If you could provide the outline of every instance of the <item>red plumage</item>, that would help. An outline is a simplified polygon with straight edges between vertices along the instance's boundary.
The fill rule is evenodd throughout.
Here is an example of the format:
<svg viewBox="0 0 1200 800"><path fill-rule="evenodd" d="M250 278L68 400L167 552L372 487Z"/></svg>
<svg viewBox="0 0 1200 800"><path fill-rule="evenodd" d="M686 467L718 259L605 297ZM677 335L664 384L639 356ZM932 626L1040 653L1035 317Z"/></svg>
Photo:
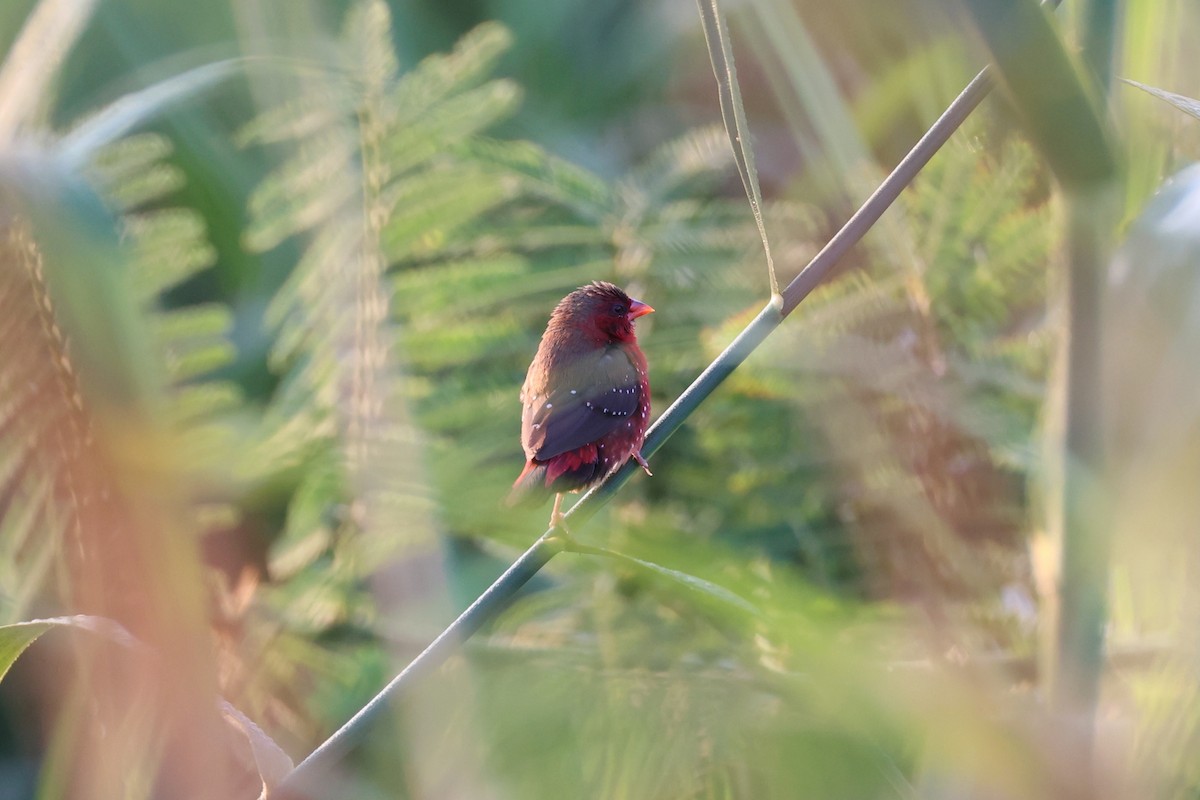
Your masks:
<svg viewBox="0 0 1200 800"><path fill-rule="evenodd" d="M509 503L529 500L540 503L552 495L584 490L598 483L632 457L646 467L640 453L650 415L650 395L646 359L636 341L633 325L635 319L654 310L649 306L632 298L614 284L596 281L567 295L555 308L522 388L522 444L528 461L510 493ZM557 523L558 496L551 524Z"/></svg>

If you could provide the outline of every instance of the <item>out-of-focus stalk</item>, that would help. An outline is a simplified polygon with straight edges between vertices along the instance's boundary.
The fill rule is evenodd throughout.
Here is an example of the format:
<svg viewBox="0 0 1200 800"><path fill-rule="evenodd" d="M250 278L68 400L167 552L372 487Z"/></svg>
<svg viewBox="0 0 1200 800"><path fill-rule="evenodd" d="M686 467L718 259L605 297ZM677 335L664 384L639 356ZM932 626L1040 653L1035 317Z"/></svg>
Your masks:
<svg viewBox="0 0 1200 800"><path fill-rule="evenodd" d="M1067 317L1064 467L1062 481L1059 610L1054 639L1055 649L1050 678L1050 696L1055 708L1068 714L1092 716L1103 664L1106 595L1110 542L1109 523L1103 509L1104 450L1102 438L1101 373L1101 300L1105 269L1110 256L1113 207L1111 191L1099 188L1089 191L1072 191L1067 200L1068 230L1067 257Z"/></svg>
<svg viewBox="0 0 1200 800"><path fill-rule="evenodd" d="M1091 774L1078 768L1088 763L1103 655L1110 542L1109 521L1103 507L1103 444L1101 396L1101 291L1110 255L1115 216L1112 202L1118 171L1106 105L1118 11L1115 0L1091 0L1082 4L1083 64L1072 55L1046 11L1031 0L963 0L989 46L1020 122L1057 178L1065 196L1068 222L1066 296L1065 440L1062 444L1062 478L1049 484L1052 526L1061 530L1058 610L1048 662L1050 703L1067 724L1063 753L1075 776Z"/></svg>
<svg viewBox="0 0 1200 800"><path fill-rule="evenodd" d="M1105 511L1102 385L1102 299L1106 272L1111 256L1116 213L1116 175L1104 181L1067 188L1067 317L1064 474L1062 479L1061 570L1054 658L1049 687L1052 706L1078 724L1077 756L1087 757L1090 752L1095 713L1103 667L1111 536L1110 515ZM1115 34L1118 11L1116 0L1093 0L1084 4L1082 22L1084 64L1098 91L1102 121L1112 78Z"/></svg>

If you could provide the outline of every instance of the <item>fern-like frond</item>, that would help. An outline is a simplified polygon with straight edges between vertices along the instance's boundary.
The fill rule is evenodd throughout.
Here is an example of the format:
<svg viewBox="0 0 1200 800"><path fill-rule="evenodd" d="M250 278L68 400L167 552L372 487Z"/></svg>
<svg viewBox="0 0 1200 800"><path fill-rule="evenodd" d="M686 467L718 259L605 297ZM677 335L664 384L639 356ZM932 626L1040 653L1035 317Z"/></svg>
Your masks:
<svg viewBox="0 0 1200 800"><path fill-rule="evenodd" d="M347 16L338 45L339 74L307 78L301 98L265 112L241 132L245 144L269 144L281 153L280 165L251 196L247 245L263 250L298 237L304 250L289 278L272 300L265 317L275 336L268 363L282 380L267 412L269 437L255 453L270 469L299 476L284 535L272 550L271 569L290 581L271 595L299 627L364 623L363 578L403 547L419 549L433 544L432 502L420 455L423 446L406 409L413 395L398 365L399 333L391 319L395 294L389 269L440 257L446 247L471 235L481 218L513 200L520 187L499 169L458 152L492 124L511 113L520 95L512 83L487 77L512 38L502 27L489 23L466 35L449 54L432 56L402 75L393 50L388 5L380 0L356 3Z"/></svg>
<svg viewBox="0 0 1200 800"><path fill-rule="evenodd" d="M419 259L440 253L447 242L453 241L477 219L511 198L515 188L495 173L477 165L452 163L445 165L434 165L401 181L389 195L387 203L390 212L382 233L381 244L389 260L395 262L407 259Z"/></svg>
<svg viewBox="0 0 1200 800"><path fill-rule="evenodd" d="M726 134L720 127L711 126L694 130L658 148L643 165L639 165L620 181L617 188L625 205L636 210L650 209L663 205L677 194L686 192L695 196L710 192L726 177L733 166L734 160Z"/></svg>
<svg viewBox="0 0 1200 800"><path fill-rule="evenodd" d="M232 313L227 306L218 303L167 309L160 303L164 293L212 266L216 257L202 217L195 210L171 206L172 195L183 185L184 176L171 161L171 143L159 134L132 135L98 151L89 166L100 191L121 214L120 224L130 257L130 281L134 296L150 319L149 328L166 374L170 395L166 413L176 432L188 442L195 433L211 445L205 448L212 460L198 458L192 463L201 470L228 465L229 454L211 446L223 430L226 444L233 444L234 432L217 420L241 402L241 391L231 382L214 380L213 374L232 363L237 354L228 336L232 326Z"/></svg>
<svg viewBox="0 0 1200 800"><path fill-rule="evenodd" d="M234 140L241 147L276 144L292 141L303 142L330 129L354 111L355 93L333 80L312 81L296 96L282 102L278 105L260 112L254 119L242 126Z"/></svg>
<svg viewBox="0 0 1200 800"><path fill-rule="evenodd" d="M381 142L379 168L385 172L384 179L412 168L445 151L449 145L483 131L498 121L511 115L519 99L519 93L514 83L504 80L496 80L484 85L447 98L442 102L427 108L421 116L415 116L410 108L398 115L398 127Z"/></svg>
<svg viewBox="0 0 1200 800"><path fill-rule="evenodd" d="M602 225L615 211L613 192L602 179L583 168L552 155L532 143L477 139L465 143L458 149L461 154L477 162L501 168L520 182L525 192L559 205L573 213L576 217L593 225Z"/></svg>
<svg viewBox="0 0 1200 800"><path fill-rule="evenodd" d="M124 221L126 234L133 249L132 257L136 266L132 278L138 299L149 305L157 302L164 293L213 265L216 254L208 239L204 220L191 209L166 208L127 216Z"/></svg>
<svg viewBox="0 0 1200 800"><path fill-rule="evenodd" d="M360 142L349 128L333 127L325 129L300 143L295 153L265 181L257 189L250 199L249 210L252 220L246 234L246 245L257 250L270 249L288 237L316 228L360 198L356 157Z"/></svg>
<svg viewBox="0 0 1200 800"><path fill-rule="evenodd" d="M390 113L409 120L420 118L433 108L445 102L446 98L469 91L486 82L499 59L512 46L513 36L501 23L488 22L479 25L461 38L450 53L431 55L387 90L387 107Z"/></svg>
<svg viewBox="0 0 1200 800"><path fill-rule="evenodd" d="M146 133L134 135L113 144L96 153L90 163L89 167L107 201L118 211L127 212L165 198L184 185L184 177L181 171L168 161L173 151L170 141L158 134Z"/></svg>

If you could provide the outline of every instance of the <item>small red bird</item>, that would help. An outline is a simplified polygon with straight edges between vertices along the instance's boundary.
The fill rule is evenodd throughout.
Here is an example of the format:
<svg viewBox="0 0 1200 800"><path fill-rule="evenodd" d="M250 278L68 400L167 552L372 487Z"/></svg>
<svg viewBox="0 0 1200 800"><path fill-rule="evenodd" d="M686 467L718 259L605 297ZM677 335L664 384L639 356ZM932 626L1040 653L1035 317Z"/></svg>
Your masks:
<svg viewBox="0 0 1200 800"><path fill-rule="evenodd" d="M612 283L598 281L569 293L555 308L526 377L520 396L523 405L521 442L528 460L509 497L509 504L529 500L540 503L553 493L555 497L550 526L558 526L563 492L579 492L602 481L632 457L651 475L641 450L650 415L650 394L646 358L636 342L633 321L654 310L648 305L632 298Z"/></svg>

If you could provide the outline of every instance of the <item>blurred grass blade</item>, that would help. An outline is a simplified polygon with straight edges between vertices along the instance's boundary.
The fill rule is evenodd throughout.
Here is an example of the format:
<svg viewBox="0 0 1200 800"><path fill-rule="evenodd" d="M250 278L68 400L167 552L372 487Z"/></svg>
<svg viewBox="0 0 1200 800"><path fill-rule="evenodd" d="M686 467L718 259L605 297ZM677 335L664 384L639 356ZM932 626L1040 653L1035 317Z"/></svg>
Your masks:
<svg viewBox="0 0 1200 800"><path fill-rule="evenodd" d="M733 53L726 21L716 0L698 0L706 42L718 86L723 121L733 150L740 175L763 243L769 276L772 296L778 296L780 292L762 212L762 199L746 117L735 70Z"/></svg>
<svg viewBox="0 0 1200 800"><path fill-rule="evenodd" d="M1164 101L1181 111L1195 118L1200 119L1200 101L1192 98L1147 85L1134 80L1122 78L1122 81Z"/></svg>
<svg viewBox="0 0 1200 800"><path fill-rule="evenodd" d="M793 138L806 160L806 170L819 170L831 186L858 202L870 194L878 182L873 168L868 175L864 167L872 164L871 153L855 121L852 110L839 91L836 78L825 62L815 41L800 16L798 7L790 3L750 2L744 27L756 56L764 65L764 71Z"/></svg>
<svg viewBox="0 0 1200 800"><path fill-rule="evenodd" d="M1081 74L1060 40L1048 10L1032 0L964 0L984 38L1019 118L1029 137L1040 150L1059 179L1068 187L1095 184L1110 178L1116 173L1116 159L1103 118L1091 91L1092 81Z"/></svg>
<svg viewBox="0 0 1200 800"><path fill-rule="evenodd" d="M245 64L246 59L236 58L204 65L160 81L144 89L124 95L78 126L60 141L61 155L68 168L76 168L98 149L117 140L138 126L160 114L173 104L206 90L233 75Z"/></svg>
<svg viewBox="0 0 1200 800"><path fill-rule="evenodd" d="M42 0L29 16L0 70L0 144L11 141L22 128L44 116L54 97L49 85L56 79L68 53L91 16L97 0Z"/></svg>
<svg viewBox="0 0 1200 800"><path fill-rule="evenodd" d="M87 631L104 637L124 646L135 647L141 644L122 626L109 618L83 615L49 618L29 621L0 626L0 680L2 680L19 656L43 634L51 629L64 627Z"/></svg>
<svg viewBox="0 0 1200 800"><path fill-rule="evenodd" d="M222 713L229 724L245 736L251 748L256 767L263 784L264 797L293 769L294 763L284 750L254 722L242 712L227 701L221 700L219 704Z"/></svg>
<svg viewBox="0 0 1200 800"><path fill-rule="evenodd" d="M706 599L718 601L723 606L734 609L740 613L756 616L761 612L754 605L735 593L719 585L691 574L672 569L653 562L648 561L605 548L585 545L571 541L566 546L565 551L586 555L593 555L612 559L635 568L636 570L666 579L673 584L700 595Z"/></svg>

